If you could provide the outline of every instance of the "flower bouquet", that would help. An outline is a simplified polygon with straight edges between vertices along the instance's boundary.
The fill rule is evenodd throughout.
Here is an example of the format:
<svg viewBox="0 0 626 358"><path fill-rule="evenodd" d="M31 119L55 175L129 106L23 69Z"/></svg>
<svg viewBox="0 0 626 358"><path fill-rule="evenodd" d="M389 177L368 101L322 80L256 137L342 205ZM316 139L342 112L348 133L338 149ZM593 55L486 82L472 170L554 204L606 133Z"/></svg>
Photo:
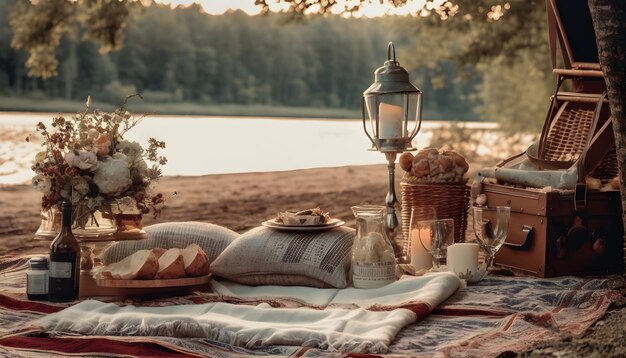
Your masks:
<svg viewBox="0 0 626 358"><path fill-rule="evenodd" d="M32 168L36 174L32 180L34 188L43 193L42 202L42 211L48 215L59 210L62 200L71 200L73 208L73 225L77 237L96 237L111 236L115 231L127 229L111 223L115 216L133 215L133 229L141 228L141 216L150 212L156 217L160 214L164 203L163 194L152 194L150 190L151 184L163 174L159 166L166 164L166 158L158 155L159 149L165 148L165 143L150 137L146 151L139 143L124 139L124 135L142 120L143 116L135 117L122 107L111 113L102 112L98 110L90 111L90 99L88 98L85 111L67 118L61 115L54 117L50 128L40 121L37 125L36 131L43 139L42 145L45 149L37 153ZM119 225L125 220L116 220ZM94 228L91 235L88 228Z"/></svg>

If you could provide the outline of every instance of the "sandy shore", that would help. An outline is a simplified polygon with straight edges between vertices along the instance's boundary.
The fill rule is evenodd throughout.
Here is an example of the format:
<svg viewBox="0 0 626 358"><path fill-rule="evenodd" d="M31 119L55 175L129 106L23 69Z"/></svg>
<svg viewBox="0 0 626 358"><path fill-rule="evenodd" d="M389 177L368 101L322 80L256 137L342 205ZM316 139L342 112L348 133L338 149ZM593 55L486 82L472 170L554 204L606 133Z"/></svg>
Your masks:
<svg viewBox="0 0 626 358"><path fill-rule="evenodd" d="M169 199L167 208L158 221L146 216L145 224L170 221L198 221L209 222L243 232L276 215L278 211L319 206L336 217L346 221L348 226L354 227L354 220L350 207L357 204L383 204L387 189L387 174L385 165L366 165L264 173L231 174L221 175L164 177L157 188L166 195L177 192L176 196ZM32 240L39 223L40 194L27 185L0 185L0 255L14 255L24 253L42 253L47 251L49 243ZM593 326L587 334L580 338L565 338L550 345L519 355L537 357L593 356L614 357L626 356L626 300L623 296L605 317ZM615 280L614 288L626 292L624 280ZM472 165L472 169L479 168L480 164Z"/></svg>
<svg viewBox="0 0 626 358"><path fill-rule="evenodd" d="M178 193L167 200L167 207L156 221L149 216L144 217L146 226L157 222L180 221L200 221L214 223L241 232L259 225L262 221L275 217L278 212L288 209L300 209L318 206L351 225L354 221L350 206L360 204L383 204L387 189L386 185L387 177L386 166L382 165L335 167L281 172L167 177L162 178L156 189L167 196ZM33 235L40 222L39 216L40 194L27 185L9 185L0 187L0 255L46 251L46 243L33 240Z"/></svg>

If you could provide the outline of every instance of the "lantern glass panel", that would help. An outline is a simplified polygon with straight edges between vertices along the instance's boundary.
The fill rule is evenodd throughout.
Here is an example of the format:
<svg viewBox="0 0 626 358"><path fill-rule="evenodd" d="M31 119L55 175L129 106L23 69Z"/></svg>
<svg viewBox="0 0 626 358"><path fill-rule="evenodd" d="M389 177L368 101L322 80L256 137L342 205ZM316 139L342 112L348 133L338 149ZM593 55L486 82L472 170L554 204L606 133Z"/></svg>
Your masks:
<svg viewBox="0 0 626 358"><path fill-rule="evenodd" d="M372 129L375 137L379 139L401 138L407 136L406 125L407 114L407 109L405 97L404 93L395 93L393 94L380 94L366 95L365 100L366 108ZM378 120L378 128L377 125L377 118Z"/></svg>
<svg viewBox="0 0 626 358"><path fill-rule="evenodd" d="M421 93L407 93L404 95L404 99L405 117L404 115L405 123L404 130L407 136L411 134L421 120Z"/></svg>

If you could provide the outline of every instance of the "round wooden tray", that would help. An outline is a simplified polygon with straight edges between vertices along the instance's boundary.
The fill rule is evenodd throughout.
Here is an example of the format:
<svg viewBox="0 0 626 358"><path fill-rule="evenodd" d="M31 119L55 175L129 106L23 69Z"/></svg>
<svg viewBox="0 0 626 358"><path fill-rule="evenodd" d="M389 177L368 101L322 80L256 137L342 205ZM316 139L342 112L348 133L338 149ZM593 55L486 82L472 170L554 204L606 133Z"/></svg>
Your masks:
<svg viewBox="0 0 626 358"><path fill-rule="evenodd" d="M198 277L190 277L175 279L164 279L142 280L127 280L119 279L97 278L95 280L97 286L102 287L129 288L153 288L174 287L193 286L206 284L210 281L212 274Z"/></svg>

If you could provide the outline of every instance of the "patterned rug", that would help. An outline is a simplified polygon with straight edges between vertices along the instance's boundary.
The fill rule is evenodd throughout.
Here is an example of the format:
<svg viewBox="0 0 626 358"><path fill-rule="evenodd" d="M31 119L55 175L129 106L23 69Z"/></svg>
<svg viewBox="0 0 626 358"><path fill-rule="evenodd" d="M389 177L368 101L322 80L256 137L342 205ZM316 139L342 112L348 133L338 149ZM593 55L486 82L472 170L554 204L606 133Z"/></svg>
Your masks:
<svg viewBox="0 0 626 358"><path fill-rule="evenodd" d="M619 299L620 294L609 289L611 278L593 279L570 277L547 279L495 276L491 275L479 283L459 290L423 320L402 329L392 343L386 356L394 357L431 357L435 356L466 357L494 357L503 352L522 352L552 340L561 340L569 336L580 336L605 313L612 301ZM245 356L326 357L337 352L310 348L289 346L275 346L252 350L199 338L82 336L78 335L45 335L34 330L30 322L63 309L69 305L27 301L25 293L25 271L28 265L28 257L0 257L0 356L17 357L81 356L128 357L178 357L185 356L236 357ZM118 300L109 297L110 302L143 306L162 306L214 302L221 299L207 292L193 292L184 296ZM290 307L298 306L296 301L275 304ZM243 304L256 304L252 299L239 302Z"/></svg>

